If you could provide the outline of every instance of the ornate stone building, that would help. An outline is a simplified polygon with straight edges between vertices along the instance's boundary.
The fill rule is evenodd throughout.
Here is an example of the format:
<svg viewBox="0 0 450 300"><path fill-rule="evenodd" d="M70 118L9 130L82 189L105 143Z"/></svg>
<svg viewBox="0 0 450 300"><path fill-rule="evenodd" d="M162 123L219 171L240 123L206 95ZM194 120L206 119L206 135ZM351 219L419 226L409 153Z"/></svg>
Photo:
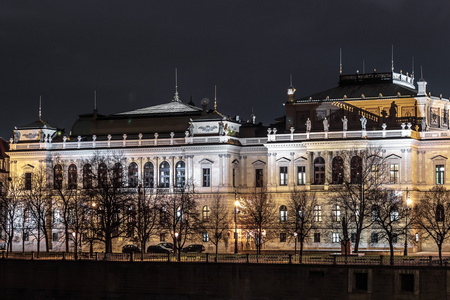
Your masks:
<svg viewBox="0 0 450 300"><path fill-rule="evenodd" d="M161 188L171 190L188 182L194 186L201 207L206 207L214 195L221 194L232 211L235 199L254 191L260 183L276 201L280 214L280 221L295 214L285 209L287 200L294 189L316 191L320 204L316 213L325 219L333 214L327 202L333 182L331 170L334 158L344 151L352 151L366 148L370 145L380 147L391 168L390 186L416 202L425 191L437 184L448 185L446 165L450 150L448 109L449 100L426 93L426 82L420 79L417 90L412 75L391 72L365 74L341 75L339 86L307 97L296 98L293 85L288 88L285 117L271 126L257 125L253 116L245 123L237 116L232 118L224 116L215 109L207 110L208 101L202 101L202 107L183 103L176 92L173 100L167 103L107 116L101 115L95 109L92 114L80 115L68 135L41 120L16 129L14 137L10 142L10 172L25 177L37 166L44 165L48 169L61 168L66 181L70 171L82 176L83 168L82 162L97 153L120 153L125 159L123 164L126 183L139 182L156 189ZM306 245L306 249L337 249L341 247L331 234L317 232ZM293 243L285 239L287 232L280 231L279 237L264 244L265 249L293 249ZM370 230L365 230L360 245L361 250L387 248L384 242L372 243ZM407 243L410 250L417 251L434 249L432 244L425 244L418 238ZM234 241L232 231L228 243L221 245L221 251L233 251ZM250 247L238 224L239 247ZM394 245L402 250L403 240ZM53 249L61 247L55 240ZM61 230L53 227L53 234ZM31 240L27 247L34 247Z"/></svg>

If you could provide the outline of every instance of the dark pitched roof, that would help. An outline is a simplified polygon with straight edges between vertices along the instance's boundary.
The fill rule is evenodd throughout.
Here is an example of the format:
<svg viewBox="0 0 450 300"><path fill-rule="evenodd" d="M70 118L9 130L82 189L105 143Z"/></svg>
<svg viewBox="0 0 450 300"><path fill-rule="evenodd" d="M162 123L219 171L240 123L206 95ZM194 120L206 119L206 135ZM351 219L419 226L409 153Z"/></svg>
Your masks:
<svg viewBox="0 0 450 300"><path fill-rule="evenodd" d="M16 127L19 129L39 129L44 128L44 125L47 128L55 129L57 128L53 126L46 122L42 120L38 120L31 123L24 125Z"/></svg>

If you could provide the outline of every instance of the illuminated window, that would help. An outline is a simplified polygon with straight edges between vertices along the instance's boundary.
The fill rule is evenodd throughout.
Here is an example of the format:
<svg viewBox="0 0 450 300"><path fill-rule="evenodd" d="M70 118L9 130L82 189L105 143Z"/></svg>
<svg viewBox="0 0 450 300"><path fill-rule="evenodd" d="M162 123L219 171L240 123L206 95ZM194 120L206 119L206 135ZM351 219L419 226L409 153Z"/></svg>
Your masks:
<svg viewBox="0 0 450 300"><path fill-rule="evenodd" d="M390 213L390 220L391 222L398 221L399 219L399 214L398 207L395 205L394 204L391 208Z"/></svg>
<svg viewBox="0 0 450 300"><path fill-rule="evenodd" d="M185 185L185 162L182 161L178 161L176 165L176 187L184 187Z"/></svg>
<svg viewBox="0 0 450 300"><path fill-rule="evenodd" d="M390 164L390 182L391 184L395 184L398 183L398 164Z"/></svg>
<svg viewBox="0 0 450 300"><path fill-rule="evenodd" d="M340 236L338 232L333 232L332 235L332 243L339 243L340 241Z"/></svg>
<svg viewBox="0 0 450 300"><path fill-rule="evenodd" d="M279 215L280 219L280 222L286 222L287 220L287 207L285 205L281 205L279 210L280 216Z"/></svg>
<svg viewBox="0 0 450 300"><path fill-rule="evenodd" d="M321 206L317 205L315 207L314 205L313 212L314 221L317 222L321 222L322 220L322 215Z"/></svg>
<svg viewBox="0 0 450 300"><path fill-rule="evenodd" d="M128 170L128 186L131 187L137 187L138 183L138 167L136 163L134 162L133 162L129 165Z"/></svg>
<svg viewBox="0 0 450 300"><path fill-rule="evenodd" d="M204 206L202 210L202 217L204 222L208 222L210 219L210 210L208 206Z"/></svg>
<svg viewBox="0 0 450 300"><path fill-rule="evenodd" d="M280 168L280 186L287 186L288 182L288 168L285 166L281 167Z"/></svg>
<svg viewBox="0 0 450 300"><path fill-rule="evenodd" d="M443 165L436 165L436 184L439 185L443 185L444 183L445 166Z"/></svg>
<svg viewBox="0 0 450 300"><path fill-rule="evenodd" d="M305 185L306 183L306 167L304 166L298 166L297 169L297 185Z"/></svg>
<svg viewBox="0 0 450 300"><path fill-rule="evenodd" d="M169 163L165 161L160 164L160 171L159 169L160 174L159 183L159 187L164 188L168 188L170 185L170 170Z"/></svg>
<svg viewBox="0 0 450 300"><path fill-rule="evenodd" d="M203 242L208 242L209 240L209 234L207 232L203 232L205 233L202 233L202 238Z"/></svg>
<svg viewBox="0 0 450 300"><path fill-rule="evenodd" d="M340 208L338 205L333 205L332 210L332 221L335 222L339 222L341 218L340 217L341 213Z"/></svg>
<svg viewBox="0 0 450 300"><path fill-rule="evenodd" d="M153 163L150 162L146 162L144 166L144 187L154 187L154 168Z"/></svg>

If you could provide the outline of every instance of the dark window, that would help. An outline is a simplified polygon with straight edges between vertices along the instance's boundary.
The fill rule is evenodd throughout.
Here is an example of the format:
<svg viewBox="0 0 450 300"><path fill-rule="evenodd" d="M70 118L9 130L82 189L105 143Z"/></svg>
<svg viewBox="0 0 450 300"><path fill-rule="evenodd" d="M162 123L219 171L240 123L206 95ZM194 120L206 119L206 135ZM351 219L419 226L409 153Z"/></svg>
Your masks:
<svg viewBox="0 0 450 300"><path fill-rule="evenodd" d="M27 232L23 234L23 240L25 241L29 241L29 232L28 234Z"/></svg>
<svg viewBox="0 0 450 300"><path fill-rule="evenodd" d="M170 170L169 163L165 161L160 164L160 170L159 187L164 188L168 188L170 185Z"/></svg>
<svg viewBox="0 0 450 300"><path fill-rule="evenodd" d="M68 169L68 188L71 189L76 189L77 187L77 168L75 164L71 164Z"/></svg>
<svg viewBox="0 0 450 300"><path fill-rule="evenodd" d="M436 183L437 185L441 185L444 184L444 180L445 166L443 165L436 165Z"/></svg>
<svg viewBox="0 0 450 300"><path fill-rule="evenodd" d="M144 166L144 187L154 187L154 167L152 163L151 162L147 162Z"/></svg>
<svg viewBox="0 0 450 300"><path fill-rule="evenodd" d="M232 186L235 187L236 187L236 169L233 168L232 171Z"/></svg>
<svg viewBox="0 0 450 300"><path fill-rule="evenodd" d="M116 163L114 166L113 171L113 184L114 188L120 188L122 187L123 179L123 168L121 164L120 163Z"/></svg>
<svg viewBox="0 0 450 300"><path fill-rule="evenodd" d="M367 291L368 289L368 274L366 273L354 273L355 281L355 290L360 291Z"/></svg>
<svg viewBox="0 0 450 300"><path fill-rule="evenodd" d="M320 233L314 233L314 243L320 243Z"/></svg>
<svg viewBox="0 0 450 300"><path fill-rule="evenodd" d="M378 206L377 205L373 205L372 208L372 214L371 212L372 217L372 221L378 221L380 218L380 210Z"/></svg>
<svg viewBox="0 0 450 300"><path fill-rule="evenodd" d="M62 188L63 176L62 166L58 164L54 167L54 189L60 189Z"/></svg>
<svg viewBox="0 0 450 300"><path fill-rule="evenodd" d="M297 169L297 184L300 185L305 185L306 183L306 170L305 172L306 167L304 166L298 166Z"/></svg>
<svg viewBox="0 0 450 300"><path fill-rule="evenodd" d="M338 156L337 156L333 158L332 165L332 184L341 184L343 183L344 175L344 170L343 161L342 157Z"/></svg>
<svg viewBox="0 0 450 300"><path fill-rule="evenodd" d="M287 186L288 182L288 168L286 166L282 166L281 168L280 166L280 186Z"/></svg>
<svg viewBox="0 0 450 300"><path fill-rule="evenodd" d="M398 170L399 172L398 164L390 164L390 183L393 184L397 184L398 182Z"/></svg>
<svg viewBox="0 0 450 300"><path fill-rule="evenodd" d="M394 243L394 244L398 242L398 237L397 233L393 233L392 238L392 243Z"/></svg>
<svg viewBox="0 0 450 300"><path fill-rule="evenodd" d="M322 185L325 184L325 160L321 157L317 157L314 161L314 184L318 185Z"/></svg>
<svg viewBox="0 0 450 300"><path fill-rule="evenodd" d="M361 184L362 165L362 161L361 157L357 156L353 156L351 159L351 183L356 184Z"/></svg>
<svg viewBox="0 0 450 300"><path fill-rule="evenodd" d="M371 233L371 243L375 244L378 243L378 233Z"/></svg>
<svg viewBox="0 0 450 300"><path fill-rule="evenodd" d="M401 291L406 292L414 292L414 274L400 274L400 281Z"/></svg>
<svg viewBox="0 0 450 300"><path fill-rule="evenodd" d="M356 233L351 233L351 241L354 245L356 242Z"/></svg>
<svg viewBox="0 0 450 300"><path fill-rule="evenodd" d="M128 170L128 186L131 187L137 187L138 183L138 165L134 162L133 162L129 165Z"/></svg>
<svg viewBox="0 0 450 300"><path fill-rule="evenodd" d="M442 204L438 204L436 208L436 222L444 222L445 220L445 213L444 206Z"/></svg>
<svg viewBox="0 0 450 300"><path fill-rule="evenodd" d="M280 233L280 242L286 242L286 233Z"/></svg>
<svg viewBox="0 0 450 300"><path fill-rule="evenodd" d="M27 190L31 190L32 186L32 178L31 173L28 172L24 174L25 176L25 189Z"/></svg>
<svg viewBox="0 0 450 300"><path fill-rule="evenodd" d="M176 165L176 187L184 187L185 185L185 162L182 161L178 161Z"/></svg>
<svg viewBox="0 0 450 300"><path fill-rule="evenodd" d="M257 169L255 170L256 178L255 176L256 187L262 187L264 182L263 177L263 169Z"/></svg>
<svg viewBox="0 0 450 300"><path fill-rule="evenodd" d="M101 186L106 186L107 184L107 167L105 163L100 163L98 167L98 184Z"/></svg>
<svg viewBox="0 0 450 300"><path fill-rule="evenodd" d="M210 170L212 169L208 168L203 168L203 185L201 186L206 187L210 187L211 181L211 177Z"/></svg>
<svg viewBox="0 0 450 300"><path fill-rule="evenodd" d="M85 164L83 167L83 188L85 189L92 188L92 168L90 164Z"/></svg>
<svg viewBox="0 0 450 300"><path fill-rule="evenodd" d="M52 234L52 240L54 241L58 241L58 234L59 233L55 232L53 233Z"/></svg>
<svg viewBox="0 0 450 300"><path fill-rule="evenodd" d="M165 242L165 235L166 237L165 233L161 233L160 236L160 242Z"/></svg>

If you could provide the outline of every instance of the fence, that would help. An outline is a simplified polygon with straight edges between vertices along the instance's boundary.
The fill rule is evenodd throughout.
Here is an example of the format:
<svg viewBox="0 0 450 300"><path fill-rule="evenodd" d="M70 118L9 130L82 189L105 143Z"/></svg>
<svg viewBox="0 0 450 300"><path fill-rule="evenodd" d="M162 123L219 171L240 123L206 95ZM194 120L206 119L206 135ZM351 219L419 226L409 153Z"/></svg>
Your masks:
<svg viewBox="0 0 450 300"><path fill-rule="evenodd" d="M361 256L355 255L348 256L335 254L327 255L314 254L316 255L303 255L303 256L287 254L221 254L199 253L193 254L183 253L178 256L172 253L168 254L146 253L93 253L81 252L76 255L72 252L10 252L2 251L0 259L24 260L79 260L133 262L179 262L202 263L238 263L261 264L309 264L332 265L379 265L410 266L450 266L450 257L443 257L441 265L439 258L434 256L394 256L391 261L391 256L379 255L365 255Z"/></svg>

